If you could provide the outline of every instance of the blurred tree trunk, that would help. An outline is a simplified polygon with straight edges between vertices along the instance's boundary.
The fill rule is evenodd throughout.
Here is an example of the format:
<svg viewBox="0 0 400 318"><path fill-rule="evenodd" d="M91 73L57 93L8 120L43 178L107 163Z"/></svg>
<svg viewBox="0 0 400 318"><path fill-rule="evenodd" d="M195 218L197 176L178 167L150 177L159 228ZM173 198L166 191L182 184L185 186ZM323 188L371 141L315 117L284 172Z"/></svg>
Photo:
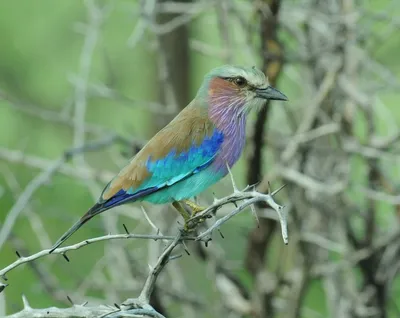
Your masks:
<svg viewBox="0 0 400 318"><path fill-rule="evenodd" d="M185 107L190 101L189 91L190 69L189 46L189 25L185 23L172 31L159 36L159 44L160 50L164 56L166 65L167 79L170 82L177 105L177 111L178 111ZM162 13L157 14L157 23L161 25L166 23L180 16L182 13ZM174 115L170 115L168 116L156 116L154 128L157 131L168 123ZM161 86L159 100L161 104L166 105L168 104L165 87L163 87L163 83L160 83ZM193 1L191 0L180 0L176 3L188 3ZM167 0L160 0L159 3L167 2Z"/></svg>
<svg viewBox="0 0 400 318"><path fill-rule="evenodd" d="M161 63L166 73L166 80L170 86L166 87L165 82L160 79L159 101L164 107L168 107L171 101L168 97L168 89L172 89L172 93L177 107L175 112L179 111L189 103L189 81L190 77L189 40L189 26L185 23L172 31L158 36L158 42L159 50L158 54L161 61L159 68ZM165 115L155 116L153 125L155 133L168 124L175 114ZM150 301L152 305L159 313L166 314L158 289L156 287L155 293L153 293ZM169 13L159 12L156 17L158 25L163 25L180 16L180 13ZM186 3L191 2L191 0L182 0L181 3ZM164 3L168 0L160 0L159 3Z"/></svg>
<svg viewBox="0 0 400 318"><path fill-rule="evenodd" d="M261 42L261 53L263 60L263 71L267 76L271 85L276 86L277 81L281 72L283 61L282 47L277 38L278 20L281 3L281 0L264 0L263 4L271 10L267 16L264 10L260 10L259 14L260 18ZM261 217L259 226L255 227L249 234L247 252L245 263L246 268L255 280L264 267L265 259L265 253L271 237L278 223ZM247 184L255 184L260 181L264 173L263 168L263 152L265 136L267 131L266 126L271 103L268 101L258 116L255 124L254 133L252 140L254 150L248 161ZM266 294L260 295L260 317L270 317L273 315L272 308L271 295Z"/></svg>

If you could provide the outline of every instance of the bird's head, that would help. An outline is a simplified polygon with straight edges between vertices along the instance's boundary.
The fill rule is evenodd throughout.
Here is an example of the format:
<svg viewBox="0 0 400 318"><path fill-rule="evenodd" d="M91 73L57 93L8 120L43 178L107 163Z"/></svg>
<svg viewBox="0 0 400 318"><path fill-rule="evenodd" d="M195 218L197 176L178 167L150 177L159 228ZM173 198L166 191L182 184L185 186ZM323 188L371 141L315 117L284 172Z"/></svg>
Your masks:
<svg viewBox="0 0 400 318"><path fill-rule="evenodd" d="M204 81L196 97L201 98L205 101L209 108L213 113L226 114L230 113L239 116L246 114L253 109L258 109L264 105L266 100L288 100L286 96L278 90L269 85L269 82L264 73L255 67L245 67L239 66L225 65L212 70L205 76Z"/></svg>

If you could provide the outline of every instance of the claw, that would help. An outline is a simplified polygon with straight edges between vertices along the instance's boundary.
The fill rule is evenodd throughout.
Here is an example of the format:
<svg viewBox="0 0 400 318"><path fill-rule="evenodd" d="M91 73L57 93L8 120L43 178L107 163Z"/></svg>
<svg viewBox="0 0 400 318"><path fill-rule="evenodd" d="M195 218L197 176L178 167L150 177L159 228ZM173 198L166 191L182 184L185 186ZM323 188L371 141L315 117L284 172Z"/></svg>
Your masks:
<svg viewBox="0 0 400 318"><path fill-rule="evenodd" d="M194 215L205 210L206 208L199 205L192 201L188 200L183 200L180 202L182 202L191 208L193 213L192 215Z"/></svg>
<svg viewBox="0 0 400 318"><path fill-rule="evenodd" d="M192 217L196 214L201 212L207 208L200 206L193 202L188 200L183 200L181 201L175 201L172 203L173 207L177 210L184 220L184 224L183 229L186 232L192 232L197 226L205 221L205 218L201 218L197 220L191 220ZM182 205L181 203L183 203L190 207L192 211L192 215L189 214Z"/></svg>

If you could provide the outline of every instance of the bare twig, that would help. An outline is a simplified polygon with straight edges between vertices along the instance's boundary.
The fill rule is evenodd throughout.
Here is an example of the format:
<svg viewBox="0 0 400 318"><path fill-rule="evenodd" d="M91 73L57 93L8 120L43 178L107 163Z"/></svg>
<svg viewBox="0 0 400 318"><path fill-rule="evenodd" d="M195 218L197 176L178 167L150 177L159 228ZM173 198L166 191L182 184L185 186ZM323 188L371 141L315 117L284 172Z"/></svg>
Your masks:
<svg viewBox="0 0 400 318"><path fill-rule="evenodd" d="M53 251L52 254L59 254L63 255L67 252L72 250L76 250L93 243L104 241L114 240L129 239L137 239L160 240L169 240L167 241L175 240L175 236L152 235L140 234L117 234L113 235L109 234L109 235L102 236L85 240L73 245L71 245L61 248L59 248ZM46 249L26 257L21 257L17 260L11 264L4 268L0 270L0 277L4 277L6 273L25 263L30 262L49 255L50 249ZM186 240L196 240L196 237L185 237Z"/></svg>
<svg viewBox="0 0 400 318"><path fill-rule="evenodd" d="M63 165L67 160L74 156L87 151L94 151L113 144L118 138L111 136L97 142L91 143L66 151L64 155L59 160L55 161L33 179L24 189L18 199L8 213L0 232L0 251L19 215L30 200L34 193L43 185L48 182L51 178Z"/></svg>
<svg viewBox="0 0 400 318"><path fill-rule="evenodd" d="M304 116L303 119L296 132L296 134L302 134L308 131L312 128L312 124L317 115L322 102L333 88L336 80L341 63L337 60L336 63L332 63L323 80L318 90L315 94L313 99L307 107L307 112ZM283 162L288 162L293 157L297 150L300 140L296 138L293 138L292 141L282 153L281 158Z"/></svg>
<svg viewBox="0 0 400 318"><path fill-rule="evenodd" d="M278 214L282 229L282 236L286 245L288 243L287 224L286 215L282 210L283 207L279 205L274 201L273 196L282 189L282 187L270 194L262 194L255 191L245 191L248 189L241 191L237 190L232 194L224 198L216 199L213 204L203 211L197 214L188 221L188 226L197 226L200 220L216 213L218 209L225 205L240 201L244 201L244 203L227 215L220 219L204 233L196 237L186 235L182 237L180 232L178 240L202 240L213 231L238 213L256 202L264 201L268 203ZM125 239L139 239L162 240L173 241L177 240L177 236L152 235L138 234L130 234L119 234L102 236L85 240L78 243L54 250L53 254L60 254L65 255L66 252L79 249L90 244L102 241ZM16 261L1 270L0 271L0 277L4 277L6 273L23 264L45 256L49 253L50 249L46 249L27 257L21 257ZM175 246L179 243L175 242Z"/></svg>
<svg viewBox="0 0 400 318"><path fill-rule="evenodd" d="M150 297L155 285L158 276L170 260L170 256L173 250L180 242L182 236L182 232L180 232L171 243L167 247L159 258L156 264L151 271L140 294L138 299L146 303L149 303Z"/></svg>
<svg viewBox="0 0 400 318"><path fill-rule="evenodd" d="M197 224L202 219L207 218L212 215L223 205L240 201L244 201L244 203L240 205L234 210L217 221L214 225L198 236L197 240L203 239L212 233L216 229L226 222L231 218L242 211L247 207L259 202L264 202L266 203L277 212L281 226L282 237L285 244L288 244L287 219L282 206L278 205L272 197L283 188L282 187L270 194L263 194L256 191L246 191L249 187L244 190L242 191L237 190L229 196L221 199L216 199L213 204L203 211L197 214L188 221L189 228L193 224Z"/></svg>
<svg viewBox="0 0 400 318"><path fill-rule="evenodd" d="M15 314L5 316L5 318L29 318L33 317L38 318L46 318L50 317L55 318L100 318L98 317L107 318L124 318L133 317L166 318L153 310L145 309L135 309L124 311L114 309L110 306L99 306L75 305L69 308L58 308L54 307L43 309L35 309L27 306L21 311Z"/></svg>
<svg viewBox="0 0 400 318"><path fill-rule="evenodd" d="M85 2L88 12L88 24L86 28L85 40L80 58L79 75L79 81L76 86L75 93L74 131L74 147L81 147L85 142L85 132L84 128L85 124L85 116L87 103L86 101L86 97L90 72L92 61L92 56L94 52L99 34L99 29L103 20L103 14L102 9L98 8L94 0L86 0ZM73 162L82 164L84 162L82 157Z"/></svg>
<svg viewBox="0 0 400 318"><path fill-rule="evenodd" d="M44 184L48 181L51 177L60 167L64 161L63 158L53 163L47 170L42 172L37 176L29 183L21 194L16 202L7 214L7 216L2 227L0 231L0 249L1 249L8 237L19 215L29 201L33 194Z"/></svg>

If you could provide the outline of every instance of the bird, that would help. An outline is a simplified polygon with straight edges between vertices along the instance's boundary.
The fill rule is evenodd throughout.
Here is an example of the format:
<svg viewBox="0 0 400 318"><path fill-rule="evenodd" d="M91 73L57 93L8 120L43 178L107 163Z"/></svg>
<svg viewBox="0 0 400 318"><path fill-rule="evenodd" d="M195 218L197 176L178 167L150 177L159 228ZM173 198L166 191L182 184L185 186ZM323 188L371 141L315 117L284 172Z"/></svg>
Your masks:
<svg viewBox="0 0 400 318"><path fill-rule="evenodd" d="M190 200L227 175L230 169L238 160L245 146L246 134L246 120L250 111L261 109L267 100L276 100L287 101L288 99L283 93L270 85L264 73L254 66L222 65L211 70L205 75L202 83L193 100L177 114L175 118L150 139L147 143L130 161L104 188L95 204L54 244L49 253L55 250L87 222L95 216L112 208L128 203L144 201L154 204L171 204L182 216L186 222L190 217L205 209ZM184 208L185 204L192 209L191 216Z"/></svg>

